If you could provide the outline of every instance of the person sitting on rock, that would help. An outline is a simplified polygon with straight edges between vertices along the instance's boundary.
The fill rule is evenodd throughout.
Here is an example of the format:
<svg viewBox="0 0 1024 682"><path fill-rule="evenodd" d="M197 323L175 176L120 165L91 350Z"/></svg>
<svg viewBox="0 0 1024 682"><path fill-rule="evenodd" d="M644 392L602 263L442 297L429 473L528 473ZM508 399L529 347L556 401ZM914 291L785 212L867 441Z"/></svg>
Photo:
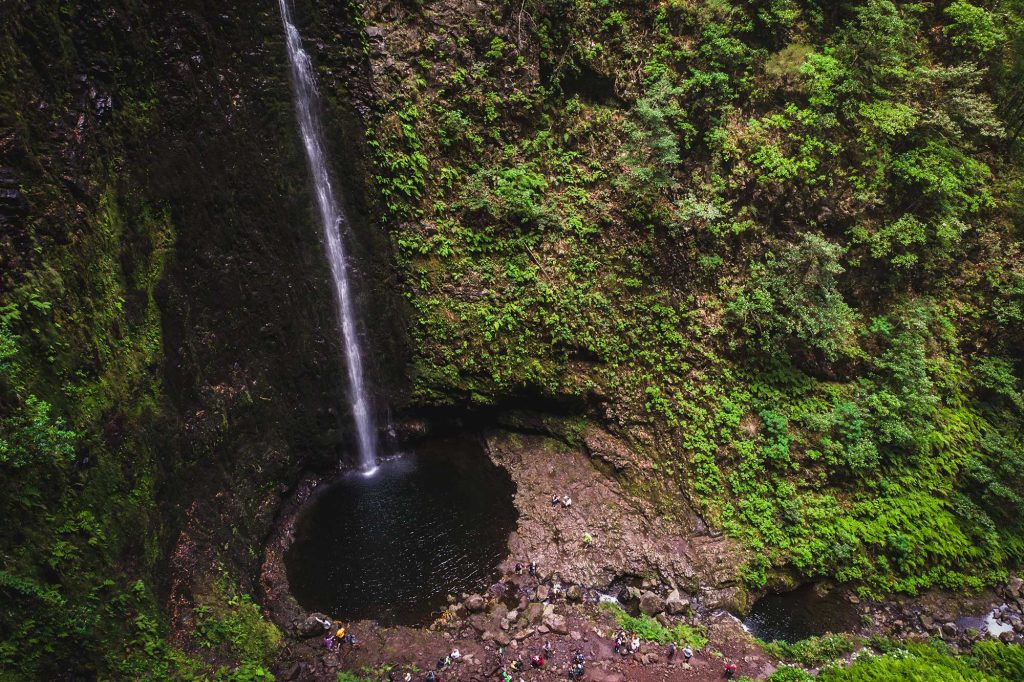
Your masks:
<svg viewBox="0 0 1024 682"><path fill-rule="evenodd" d="M328 649L332 649L334 645L335 641L334 637L328 634L323 640L324 646Z"/></svg>
<svg viewBox="0 0 1024 682"><path fill-rule="evenodd" d="M561 583L557 582L552 586L551 595L553 599L560 597L562 592L562 588Z"/></svg>
<svg viewBox="0 0 1024 682"><path fill-rule="evenodd" d="M623 653L624 649L624 638L621 632L616 637L614 641L614 645L613 650L616 653Z"/></svg>
<svg viewBox="0 0 1024 682"><path fill-rule="evenodd" d="M571 507L572 503L572 498L567 494L566 494L562 497L562 501L563 507L567 508Z"/></svg>
<svg viewBox="0 0 1024 682"><path fill-rule="evenodd" d="M581 665L585 663L585 656L581 651L577 650L573 657L573 662L576 664Z"/></svg>
<svg viewBox="0 0 1024 682"><path fill-rule="evenodd" d="M522 575L523 571L523 567L522 563L517 562L515 565L515 569L514 570L516 575Z"/></svg>
<svg viewBox="0 0 1024 682"><path fill-rule="evenodd" d="M725 665L724 673L725 679L733 679L736 674L737 670L737 664L730 662Z"/></svg>
<svg viewBox="0 0 1024 682"><path fill-rule="evenodd" d="M461 653L458 648L454 648L449 657L454 662L459 661L461 657Z"/></svg>
<svg viewBox="0 0 1024 682"><path fill-rule="evenodd" d="M439 670L443 669L449 664L450 660L448 656L443 657L439 658L435 667Z"/></svg>
<svg viewBox="0 0 1024 682"><path fill-rule="evenodd" d="M543 667L545 660L543 654L539 654L531 657L531 666L535 668L539 668Z"/></svg>
<svg viewBox="0 0 1024 682"><path fill-rule="evenodd" d="M543 644L542 650L543 650L545 656L549 658L551 657L553 652L553 648L549 640L545 640Z"/></svg>
<svg viewBox="0 0 1024 682"><path fill-rule="evenodd" d="M667 649L667 658L670 663L673 659L677 651L677 647L675 643L670 643Z"/></svg>
<svg viewBox="0 0 1024 682"><path fill-rule="evenodd" d="M635 653L640 649L641 642L640 638L636 635L634 635L632 640L630 644L630 652Z"/></svg>
<svg viewBox="0 0 1024 682"><path fill-rule="evenodd" d="M345 641L347 632L344 627L340 627L336 632L335 636L340 644Z"/></svg>
<svg viewBox="0 0 1024 682"><path fill-rule="evenodd" d="M530 561L528 572L531 577L537 577L537 565L536 561Z"/></svg>
<svg viewBox="0 0 1024 682"><path fill-rule="evenodd" d="M555 494L553 494L551 498L551 502L552 506L557 506L560 502L561 501L559 496L556 492Z"/></svg>
<svg viewBox="0 0 1024 682"><path fill-rule="evenodd" d="M694 653L692 649L686 646L683 650L684 663L689 663Z"/></svg>
<svg viewBox="0 0 1024 682"><path fill-rule="evenodd" d="M583 663L576 663L571 665L568 672L570 678L579 679L583 677L585 672Z"/></svg>
<svg viewBox="0 0 1024 682"><path fill-rule="evenodd" d="M514 672L518 672L522 670L523 666L520 660L517 658L511 662L510 667Z"/></svg>
<svg viewBox="0 0 1024 682"><path fill-rule="evenodd" d="M433 671L428 671L425 676L426 682L441 682L441 677Z"/></svg>

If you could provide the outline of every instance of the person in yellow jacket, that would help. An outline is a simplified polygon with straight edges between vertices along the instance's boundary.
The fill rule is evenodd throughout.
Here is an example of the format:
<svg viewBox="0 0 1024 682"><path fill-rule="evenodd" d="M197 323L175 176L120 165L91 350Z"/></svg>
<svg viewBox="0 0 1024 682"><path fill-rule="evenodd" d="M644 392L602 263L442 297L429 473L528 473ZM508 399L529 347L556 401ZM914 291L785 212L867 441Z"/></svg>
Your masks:
<svg viewBox="0 0 1024 682"><path fill-rule="evenodd" d="M346 634L346 629L342 626L337 630L336 634L336 638L340 643L344 642Z"/></svg>

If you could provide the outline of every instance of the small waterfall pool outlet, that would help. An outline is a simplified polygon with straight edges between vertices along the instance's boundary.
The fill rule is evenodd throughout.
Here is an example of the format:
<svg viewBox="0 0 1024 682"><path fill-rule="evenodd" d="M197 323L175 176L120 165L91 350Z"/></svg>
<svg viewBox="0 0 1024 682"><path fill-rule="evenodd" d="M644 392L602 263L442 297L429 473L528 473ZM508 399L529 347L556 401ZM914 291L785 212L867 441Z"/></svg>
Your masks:
<svg viewBox="0 0 1024 682"><path fill-rule="evenodd" d="M491 463L478 442L468 439L446 439L426 444L415 453L382 462L372 474L352 471L316 495L298 521L294 541L285 558L291 592L303 608L346 620L372 619L386 625L426 625L445 608L447 595L482 589L508 553L508 537L516 527L517 514L512 501L515 487L508 474Z"/></svg>
<svg viewBox="0 0 1024 682"><path fill-rule="evenodd" d="M759 639L766 641L780 640L791 643L811 637L832 633L855 631L861 625L859 610L837 591L821 592L816 585L807 585L789 592L767 595L755 603L747 616L742 622L745 629Z"/></svg>

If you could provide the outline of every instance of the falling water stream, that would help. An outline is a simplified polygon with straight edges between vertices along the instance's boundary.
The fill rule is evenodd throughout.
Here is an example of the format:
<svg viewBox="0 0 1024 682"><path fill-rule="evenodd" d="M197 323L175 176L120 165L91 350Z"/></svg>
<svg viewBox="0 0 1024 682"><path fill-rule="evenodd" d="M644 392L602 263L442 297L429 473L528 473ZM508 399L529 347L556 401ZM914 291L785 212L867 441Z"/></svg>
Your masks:
<svg viewBox="0 0 1024 682"><path fill-rule="evenodd" d="M295 107L308 167L313 183L333 282L349 387L349 396L355 427L360 467L371 471L377 460L377 434L365 383L363 361L349 277L349 269L342 235L347 219L335 194L326 158L322 126L320 120L320 103L312 65L309 56L302 46L301 36L294 25L288 0L279 0L280 9L291 67Z"/></svg>

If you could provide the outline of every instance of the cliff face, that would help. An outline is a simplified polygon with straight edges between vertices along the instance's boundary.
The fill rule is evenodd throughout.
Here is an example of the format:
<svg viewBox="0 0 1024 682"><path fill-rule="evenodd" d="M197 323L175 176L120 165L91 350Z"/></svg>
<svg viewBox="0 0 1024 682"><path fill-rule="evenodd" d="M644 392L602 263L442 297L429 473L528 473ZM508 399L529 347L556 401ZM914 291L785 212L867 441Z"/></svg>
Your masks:
<svg viewBox="0 0 1024 682"><path fill-rule="evenodd" d="M319 70L337 176L345 186L380 392L402 411L506 409L525 406L559 414L558 437L578 444L594 421L624 443L612 455L590 452L633 494L655 501L661 513L691 504L752 552L743 577L751 588L823 576L855 582L873 593L996 583L1024 557L1023 315L1020 3L768 2L369 2L360 7L304 0L295 11ZM76 3L23 0L0 16L0 512L6 522L0 532L0 669L29 677L210 675L223 663L260 676L279 638L249 599L263 539L283 491L302 469L331 466L343 452L342 383L331 295L295 128L279 19L273 2Z"/></svg>
<svg viewBox="0 0 1024 682"><path fill-rule="evenodd" d="M870 593L972 585L1001 580L1006 565L1020 561L1024 507L1020 503L1022 376L1021 166L1020 3L782 2L537 2L478 4L440 0L418 4L369 2L365 11L379 112L372 147L415 320L414 397L420 404L501 406L528 399L602 421L641 455L631 483L645 495L692 499L709 521L756 551L744 574L753 588L821 575L859 582Z"/></svg>
<svg viewBox="0 0 1024 682"><path fill-rule="evenodd" d="M93 9L55 2L26 2L3 14L0 49L4 85L0 103L0 221L0 408L0 469L3 473L0 584L6 605L0 620L0 670L48 678L99 669L115 676L162 674L145 666L202 667L183 654L178 662L162 642L160 603L176 589L168 554L196 515L207 522L200 543L219 550L206 557L226 570L226 584L194 586L213 595L210 619L252 616L242 607L223 607L236 590L251 591L258 542L273 511L259 506L311 462L332 463L343 454L343 395L333 305L294 121L280 22L274 3L119 3ZM360 83L361 36L346 11L300 4L300 14L325 59L330 131L339 178L352 185L354 229L368 274L387 270L387 254L366 224L359 151L363 137L347 89ZM225 661L242 656L225 644ZM248 656L258 666L262 651Z"/></svg>

